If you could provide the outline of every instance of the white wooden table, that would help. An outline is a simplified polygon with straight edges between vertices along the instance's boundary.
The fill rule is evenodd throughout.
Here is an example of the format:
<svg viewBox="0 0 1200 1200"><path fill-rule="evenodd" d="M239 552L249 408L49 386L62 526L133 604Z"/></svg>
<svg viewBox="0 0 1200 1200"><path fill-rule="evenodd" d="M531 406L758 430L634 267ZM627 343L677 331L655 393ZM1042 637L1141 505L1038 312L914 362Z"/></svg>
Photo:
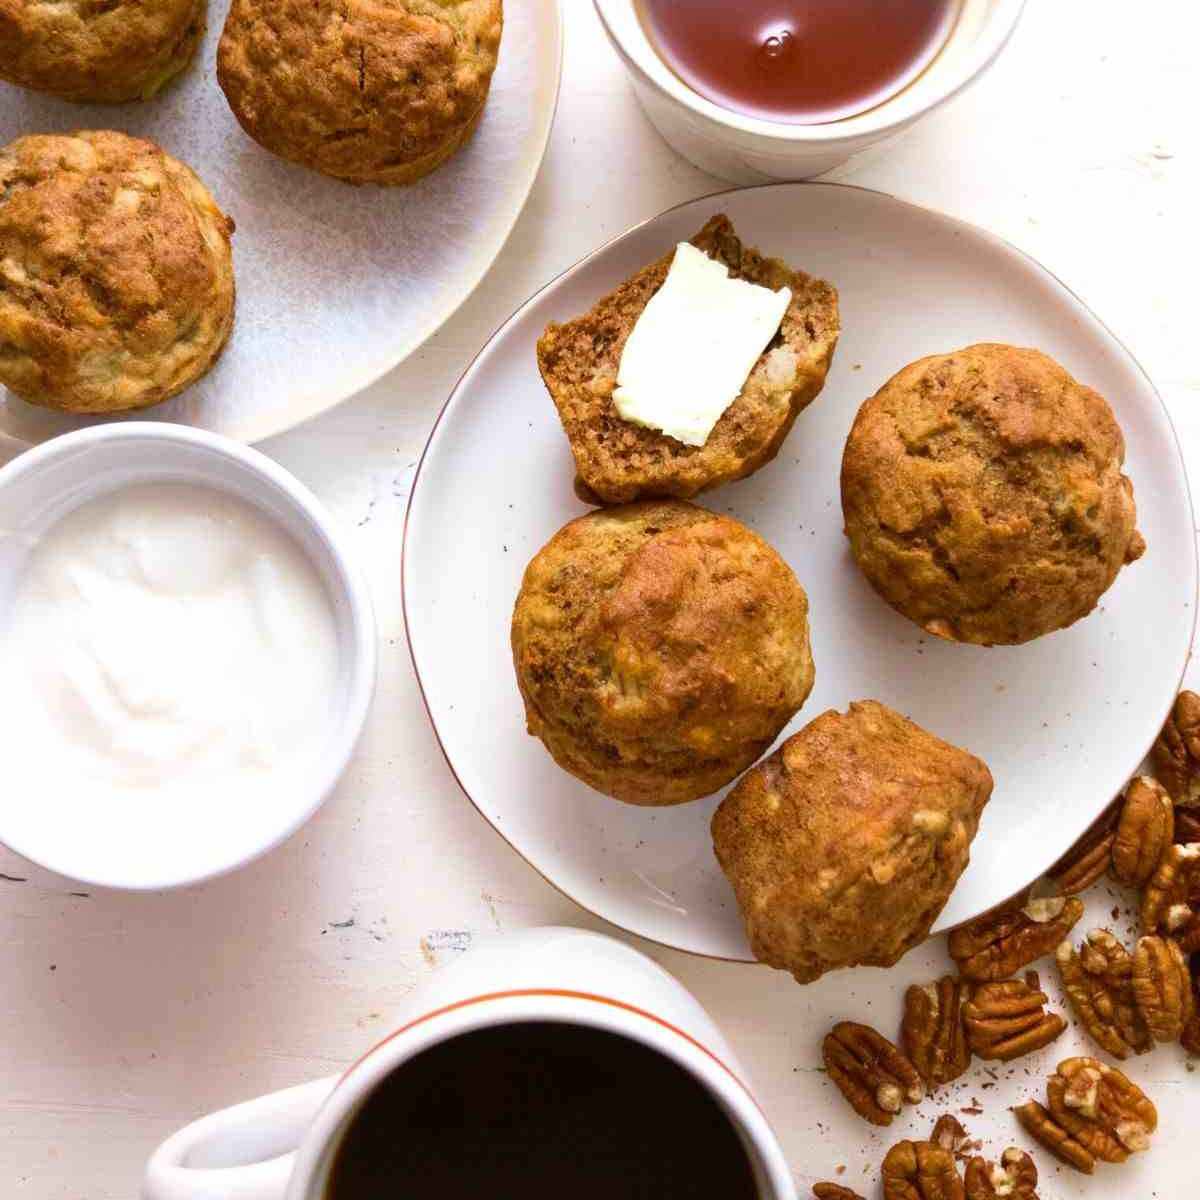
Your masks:
<svg viewBox="0 0 1200 1200"><path fill-rule="evenodd" d="M453 320L402 368L338 410L263 447L312 486L345 523L371 575L381 632L380 687L366 737L340 789L311 824L266 859L227 879L172 895L79 894L80 888L1 851L0 917L0 1188L4 1200L129 1200L148 1151L175 1126L215 1107L338 1069L384 1031L394 1002L478 931L556 922L606 928L551 889L496 836L455 788L428 727L411 671L402 624L398 575L402 518L413 467L435 412L481 342L534 289L600 242L667 206L723 187L672 154L643 119L586 0L567 0L567 48L562 96L550 150L528 207L489 277ZM992 73L948 109L833 176L942 209L990 228L1032 253L1082 295L1139 357L1167 399L1200 480L1199 141L1195 121L1197 20L1181 0L1032 0L1020 30ZM835 1018L861 1018L894 1032L904 986L940 973L947 961L940 941L910 955L896 970L836 974L805 990L767 968L710 963L638 943L694 991L730 1036L805 1185L845 1164L844 1181L873 1196L875 1168L893 1138L926 1131L936 1112L981 1103L986 1113L962 1118L996 1151L1020 1136L1005 1106L1032 1092L1051 1059L1084 1042L1072 1032L1052 1052L988 1078L978 1066L963 1084L879 1136L853 1117L819 1070L818 1039ZM1164 1117L1155 1148L1138 1163L1087 1181L1044 1162L1043 1198L1114 1194L1177 1197L1194 1184L1200 1083L1172 1048L1133 1065ZM1097 920L1125 898L1097 890Z"/></svg>

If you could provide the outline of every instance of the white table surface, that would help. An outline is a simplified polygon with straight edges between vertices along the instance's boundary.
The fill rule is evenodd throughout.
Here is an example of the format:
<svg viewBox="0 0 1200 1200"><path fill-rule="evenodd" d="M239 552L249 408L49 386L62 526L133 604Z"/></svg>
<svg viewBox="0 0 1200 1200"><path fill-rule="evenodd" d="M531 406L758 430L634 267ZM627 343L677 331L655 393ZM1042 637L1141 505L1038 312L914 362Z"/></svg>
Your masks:
<svg viewBox="0 0 1200 1200"><path fill-rule="evenodd" d="M561 100L549 152L527 208L490 275L459 313L420 352L365 394L263 448L311 485L344 522L371 576L381 634L380 685L366 737L340 788L316 818L278 851L228 879L164 896L86 892L1 850L0 923L0 1194L7 1200L132 1198L146 1154L174 1127L213 1108L339 1069L386 1030L392 1005L475 932L555 922L607 929L550 888L496 836L454 786L425 719L405 647L398 580L402 519L413 467L435 413L480 343L536 288L597 244L670 205L723 187L670 152L643 118L586 0L567 0L567 47ZM1171 406L1195 479L1200 479L1200 369L1197 365L1200 179L1195 52L1200 21L1181 0L1031 0L1023 23L993 72L944 111L830 177L888 191L986 226L1033 254L1086 299L1143 363ZM765 968L714 963L636 943L681 978L729 1034L804 1186L846 1165L843 1181L873 1196L876 1167L891 1140L925 1132L937 1112L981 1102L985 1114L962 1118L996 1152L1021 1137L1006 1106L1033 1092L1051 1063L1085 1042L1072 1030L1052 1051L988 1077L978 1063L964 1082L879 1135L852 1115L819 1069L819 1039L834 1019L863 1018L894 1035L904 986L942 972L947 962L940 940L910 955L896 970L836 974L806 989ZM1150 1155L1086 1181L1041 1157L1045 1198L1113 1194L1177 1197L1193 1182L1200 1080L1171 1047L1130 1068L1159 1103L1162 1128ZM1096 920L1127 899L1100 887L1093 898Z"/></svg>

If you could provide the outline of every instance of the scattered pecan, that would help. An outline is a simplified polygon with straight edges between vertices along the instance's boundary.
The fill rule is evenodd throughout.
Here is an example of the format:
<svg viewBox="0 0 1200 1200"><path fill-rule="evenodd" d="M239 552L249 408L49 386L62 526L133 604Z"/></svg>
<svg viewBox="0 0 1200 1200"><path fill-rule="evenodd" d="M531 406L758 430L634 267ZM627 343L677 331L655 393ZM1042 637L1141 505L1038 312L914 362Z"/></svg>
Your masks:
<svg viewBox="0 0 1200 1200"><path fill-rule="evenodd" d="M1083 904L1077 897L1068 897L1044 911L1008 908L989 914L951 932L948 941L949 951L965 977L976 982L1000 981L1006 979L1044 955L1051 953L1083 915Z"/></svg>
<svg viewBox="0 0 1200 1200"><path fill-rule="evenodd" d="M1176 806L1174 814L1174 842L1182 844L1200 842L1200 809L1194 808L1187 808Z"/></svg>
<svg viewBox="0 0 1200 1200"><path fill-rule="evenodd" d="M1025 1152L1015 1147L1004 1150L999 1164L993 1164L978 1156L971 1159L965 1170L965 1188L967 1200L994 1200L1006 1196L1014 1200L1037 1200L1038 1173L1032 1158Z"/></svg>
<svg viewBox="0 0 1200 1200"><path fill-rule="evenodd" d="M1200 950L1200 842L1181 845L1176 844L1169 847L1142 894L1141 921L1143 932L1171 936L1178 942L1183 953L1190 955Z"/></svg>
<svg viewBox="0 0 1200 1200"><path fill-rule="evenodd" d="M979 985L973 991L970 999L964 1007L964 1018L971 1050L985 1060L1009 1061L1047 1046L1065 1030L1066 1023L1061 1016L1044 1011L1048 997L1041 989L1036 973L1028 972L1024 981L1016 979Z"/></svg>
<svg viewBox="0 0 1200 1200"><path fill-rule="evenodd" d="M948 1152L957 1159L967 1144L968 1133L959 1120L951 1114L947 1113L939 1116L934 1126L929 1139L933 1144Z"/></svg>
<svg viewBox="0 0 1200 1200"><path fill-rule="evenodd" d="M883 1194L885 1200L965 1200L965 1190L952 1154L931 1142L915 1142L904 1140L889 1149L882 1166Z"/></svg>
<svg viewBox="0 0 1200 1200"><path fill-rule="evenodd" d="M1118 1070L1090 1057L1075 1057L1064 1060L1047 1083L1047 1107L1055 1122L1096 1159L1111 1163L1124 1162L1131 1154L1148 1149L1150 1136L1158 1125L1156 1108L1140 1089Z"/></svg>
<svg viewBox="0 0 1200 1200"><path fill-rule="evenodd" d="M964 986L960 980L947 975L935 984L910 986L906 992L901 1034L903 1048L930 1090L956 1079L968 1069L971 1059L962 1017Z"/></svg>
<svg viewBox="0 0 1200 1200"><path fill-rule="evenodd" d="M1103 815L1046 874L1061 895L1077 895L1087 890L1109 870L1113 845L1116 834L1115 827L1120 803L1115 801Z"/></svg>
<svg viewBox="0 0 1200 1200"><path fill-rule="evenodd" d="M1200 798L1200 696L1190 691L1183 691L1178 696L1172 710L1152 750L1151 755L1156 776L1178 804L1196 803Z"/></svg>
<svg viewBox="0 0 1200 1200"><path fill-rule="evenodd" d="M1077 952L1068 941L1061 943L1055 955L1064 989L1078 1019L1088 1033L1100 1046L1117 1059L1124 1060L1131 1054L1145 1053L1152 1048L1151 1036L1137 1008L1132 986L1133 960L1125 947L1107 929L1094 929L1088 935L1083 947Z"/></svg>
<svg viewBox="0 0 1200 1200"><path fill-rule="evenodd" d="M924 1084L912 1062L895 1046L871 1027L851 1022L840 1022L824 1039L822 1049L825 1066L830 1077L857 1113L873 1125L888 1126L904 1103L918 1104L925 1096Z"/></svg>
<svg viewBox="0 0 1200 1200"><path fill-rule="evenodd" d="M1139 888L1145 885L1154 873L1174 836L1174 806L1166 790L1156 781L1145 776L1133 778L1127 788L1112 848L1112 865L1114 877L1122 883Z"/></svg>
<svg viewBox="0 0 1200 1200"><path fill-rule="evenodd" d="M1018 1121L1035 1140L1061 1161L1081 1172L1090 1175L1094 1172L1095 1158L1087 1148L1073 1138L1064 1128L1057 1124L1049 1111L1037 1101L1032 1100L1013 1109Z"/></svg>
<svg viewBox="0 0 1200 1200"><path fill-rule="evenodd" d="M1133 993L1140 1013L1155 1040L1159 1042L1177 1041L1194 1014L1193 986L1187 962L1176 943L1170 939L1149 935L1139 939L1133 958Z"/></svg>
<svg viewBox="0 0 1200 1200"><path fill-rule="evenodd" d="M817 1200L865 1200L859 1194L838 1184L830 1182L822 1182L813 1185L812 1191Z"/></svg>

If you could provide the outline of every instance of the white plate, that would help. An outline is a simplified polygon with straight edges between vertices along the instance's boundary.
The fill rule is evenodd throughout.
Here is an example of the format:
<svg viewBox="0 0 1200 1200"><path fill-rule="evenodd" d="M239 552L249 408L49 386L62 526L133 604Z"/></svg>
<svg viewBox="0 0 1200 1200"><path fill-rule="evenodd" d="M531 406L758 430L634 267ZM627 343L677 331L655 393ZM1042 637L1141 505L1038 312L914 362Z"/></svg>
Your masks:
<svg viewBox="0 0 1200 1200"><path fill-rule="evenodd" d="M585 510L572 494L573 460L535 363L535 341L548 320L574 317L628 275L698 229L711 213L726 211L743 238L838 285L843 334L825 390L798 421L775 462L747 480L701 496L701 504L734 514L764 535L793 567L810 597L815 691L785 733L792 733L825 709L875 696L987 760L996 782L968 868L936 927L948 928L1001 902L1055 861L1122 786L1155 738L1180 682L1194 627L1197 568L1191 508L1182 457L1164 406L1136 362L1087 308L1043 268L1003 241L974 227L870 191L829 184L783 184L726 193L674 208L603 247L534 296L487 344L456 388L432 433L412 489L404 552L404 597L411 650L433 723L454 774L480 811L537 870L581 905L629 931L684 950L738 960L750 957L733 898L713 859L708 828L718 797L666 810L634 809L596 793L561 770L526 732L508 648L512 606L526 562L565 521ZM1096 613L1068 630L1020 647L985 649L932 640L878 599L854 565L842 532L838 480L842 445L859 404L907 361L982 340L1038 346L1109 398L1125 431L1147 555L1121 574Z"/></svg>
<svg viewBox="0 0 1200 1200"><path fill-rule="evenodd" d="M497 69L482 123L469 145L431 175L409 188L354 187L278 159L254 143L238 126L215 79L215 53L229 0L209 0L209 26L202 48L182 78L151 103L86 107L41 96L0 82L0 145L28 133L109 127L149 137L196 169L223 209L235 218L234 255L239 304L233 338L215 369L195 386L165 404L133 416L191 424L247 442L277 434L338 404L402 361L438 329L465 301L496 258L525 203L547 145L558 91L561 62L561 17L558 0L505 0L505 26ZM0 433L29 444L96 421L32 407L0 388Z"/></svg>

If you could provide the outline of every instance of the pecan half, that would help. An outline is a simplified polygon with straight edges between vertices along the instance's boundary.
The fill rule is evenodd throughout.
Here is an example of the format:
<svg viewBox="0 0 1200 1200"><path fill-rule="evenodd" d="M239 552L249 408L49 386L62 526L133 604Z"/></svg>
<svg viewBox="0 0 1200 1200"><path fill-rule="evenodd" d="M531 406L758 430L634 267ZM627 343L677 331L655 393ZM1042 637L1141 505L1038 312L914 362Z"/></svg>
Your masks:
<svg viewBox="0 0 1200 1200"><path fill-rule="evenodd" d="M1047 1083L1047 1107L1055 1122L1098 1160L1113 1163L1124 1162L1131 1154L1148 1149L1150 1136L1158 1125L1156 1108L1140 1089L1118 1070L1090 1057L1076 1057L1064 1060Z"/></svg>
<svg viewBox="0 0 1200 1200"><path fill-rule="evenodd" d="M957 1159L966 1147L968 1140L968 1133L959 1120L951 1114L946 1113L939 1116L934 1126L929 1139L932 1143L947 1151Z"/></svg>
<svg viewBox="0 0 1200 1200"><path fill-rule="evenodd" d="M1190 955L1200 950L1200 842L1181 845L1176 844L1169 847L1142 893L1141 914L1142 932L1171 936L1178 942L1183 953Z"/></svg>
<svg viewBox="0 0 1200 1200"><path fill-rule="evenodd" d="M965 1200L965 1190L952 1154L931 1142L914 1142L905 1140L898 1143L889 1150L883 1162L882 1173L884 1200Z"/></svg>
<svg viewBox="0 0 1200 1200"><path fill-rule="evenodd" d="M838 1184L830 1182L822 1182L813 1185L812 1192L816 1200L865 1200L859 1194Z"/></svg>
<svg viewBox="0 0 1200 1200"><path fill-rule="evenodd" d="M1186 690L1180 693L1166 722L1152 749L1151 756L1156 775L1177 803L1190 804L1200 801L1200 695Z"/></svg>
<svg viewBox="0 0 1200 1200"><path fill-rule="evenodd" d="M1004 1150L999 1164L993 1164L976 1155L967 1164L964 1181L967 1200L997 1200L1002 1197L1008 1197L1014 1200L1037 1200L1038 1172L1032 1158L1025 1152L1015 1147Z"/></svg>
<svg viewBox="0 0 1200 1200"><path fill-rule="evenodd" d="M1067 1024L1061 1016L1046 1012L1047 995L1040 988L1037 973L1029 972L1025 979L983 984L976 987L964 1008L964 1019L971 1050L985 1060L1009 1061L1047 1046L1065 1030Z"/></svg>
<svg viewBox="0 0 1200 1200"><path fill-rule="evenodd" d="M1120 803L1115 801L1103 815L1046 874L1061 895L1076 895L1086 891L1110 869L1112 849L1116 834L1115 827Z"/></svg>
<svg viewBox="0 0 1200 1200"><path fill-rule="evenodd" d="M1137 1008L1132 985L1133 961L1125 947L1107 929L1094 929L1088 935L1083 947L1077 952L1068 941L1061 943L1055 955L1062 983L1073 1010L1088 1034L1113 1057L1124 1061L1129 1055L1145 1053L1152 1048L1152 1038Z"/></svg>
<svg viewBox="0 0 1200 1200"><path fill-rule="evenodd" d="M1115 879L1134 888L1144 886L1154 873L1174 836L1174 806L1166 790L1156 781L1144 775L1132 780L1127 788L1112 848L1112 866Z"/></svg>
<svg viewBox="0 0 1200 1200"><path fill-rule="evenodd" d="M1052 952L1083 915L1083 904L1077 897L1068 897L1046 911L1034 910L1036 917L1025 909L1008 908L989 914L951 932L947 947L964 977L977 982L1003 981L1042 956Z"/></svg>
<svg viewBox="0 0 1200 1200"><path fill-rule="evenodd" d="M1138 1010L1155 1040L1159 1042L1172 1042L1180 1039L1183 1031L1194 1015L1193 985L1187 962L1174 940L1150 935L1139 939L1133 958L1133 991Z"/></svg>
<svg viewBox="0 0 1200 1200"><path fill-rule="evenodd" d="M916 1105L925 1097L924 1085L914 1065L898 1048L876 1031L865 1025L842 1021L824 1038L822 1049L824 1063L829 1076L858 1114L874 1125L888 1126L905 1102Z"/></svg>
<svg viewBox="0 0 1200 1200"><path fill-rule="evenodd" d="M936 983L924 986L914 985L907 988L900 1043L930 1090L960 1077L969 1067L971 1059L962 1017L964 986L960 980L947 975Z"/></svg>
<svg viewBox="0 0 1200 1200"><path fill-rule="evenodd" d="M1061 1161L1081 1172L1090 1175L1094 1172L1095 1158L1085 1146L1078 1142L1061 1126L1054 1119L1050 1112L1038 1102L1032 1100L1013 1109L1015 1116L1024 1129L1041 1145Z"/></svg>

